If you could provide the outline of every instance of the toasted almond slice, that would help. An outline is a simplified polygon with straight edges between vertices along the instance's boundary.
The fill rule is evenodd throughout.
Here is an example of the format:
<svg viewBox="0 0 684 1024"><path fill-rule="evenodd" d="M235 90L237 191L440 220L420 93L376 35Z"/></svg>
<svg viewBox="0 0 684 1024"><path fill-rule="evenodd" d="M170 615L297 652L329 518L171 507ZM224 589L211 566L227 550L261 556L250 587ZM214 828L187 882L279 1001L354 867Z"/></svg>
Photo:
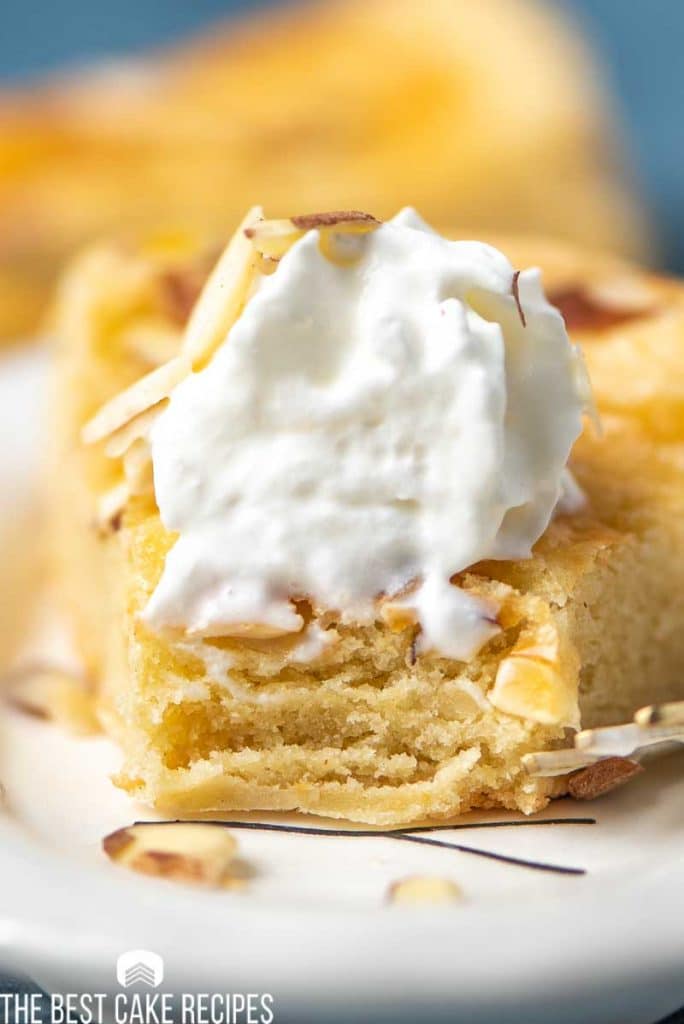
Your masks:
<svg viewBox="0 0 684 1024"><path fill-rule="evenodd" d="M298 615L299 624L291 629L267 623L229 623L220 627L215 627L209 635L213 637L228 637L255 640L265 640L294 635L301 631L304 624L303 620ZM187 635L193 637L206 636L205 632L188 630Z"/></svg>
<svg viewBox="0 0 684 1024"><path fill-rule="evenodd" d="M597 758L583 753L573 748L532 753L524 755L521 760L526 772L532 776L539 777L548 777L561 776L596 763Z"/></svg>
<svg viewBox="0 0 684 1024"><path fill-rule="evenodd" d="M610 761L631 762L630 754L653 747L668 749L675 743L684 744L684 702L672 702L667 704L647 706L637 711L632 722L619 725L583 730L574 735L574 748L530 753L522 757L523 766L528 773L534 776L550 776L566 774L574 770Z"/></svg>
<svg viewBox="0 0 684 1024"><path fill-rule="evenodd" d="M584 730L574 735L574 748L534 753L523 756L522 761L525 768L531 775L542 776L559 775L609 759L628 760L635 752L653 747L667 749L674 743L684 743L684 701L646 707L636 712L633 723Z"/></svg>
<svg viewBox="0 0 684 1024"><path fill-rule="evenodd" d="M249 210L217 263L200 295L188 322L181 352L195 370L207 363L218 346L223 342L242 309L256 268L255 252L245 233L263 217L261 207L255 206Z"/></svg>
<svg viewBox="0 0 684 1024"><path fill-rule="evenodd" d="M580 800L592 800L624 784L636 775L642 772L643 768L637 761L619 757L610 757L601 760L571 775L568 781L568 792L574 798Z"/></svg>
<svg viewBox="0 0 684 1024"><path fill-rule="evenodd" d="M294 243L306 233L304 229L297 229L289 219L274 219L261 222L245 230L245 238L252 243L253 249L259 256L262 261L267 260L276 265Z"/></svg>
<svg viewBox="0 0 684 1024"><path fill-rule="evenodd" d="M122 481L100 496L97 501L95 521L97 527L104 535L113 532L119 529L121 522L121 516L130 497L129 487L126 481Z"/></svg>
<svg viewBox="0 0 684 1024"><path fill-rule="evenodd" d="M153 468L151 453L148 445L144 439L138 439L127 449L123 457L123 465L125 478L130 494L135 495L152 494L154 489Z"/></svg>
<svg viewBox="0 0 684 1024"><path fill-rule="evenodd" d="M354 210L297 215L290 218L265 220L245 230L246 237L252 241L256 250L264 257L277 261L288 251L291 246L309 230L318 229L321 233L324 251L331 258L344 260L344 254L339 252L339 246L335 246L330 236L340 234L363 234L380 227L380 222L370 214Z"/></svg>
<svg viewBox="0 0 684 1024"><path fill-rule="evenodd" d="M404 904L421 905L451 903L460 901L464 895L458 885L452 881L441 877L433 876L410 876L394 883L390 886L387 894L388 902L395 904Z"/></svg>
<svg viewBox="0 0 684 1024"><path fill-rule="evenodd" d="M381 223L372 215L364 211L352 210L345 210L341 211L331 211L291 216L292 224L298 229L305 231L324 228L333 228L337 229L367 231L376 229Z"/></svg>
<svg viewBox="0 0 684 1024"><path fill-rule="evenodd" d="M178 881L217 887L229 880L228 871L237 851L237 842L227 829L217 825L198 822L186 823L180 822L158 823L138 823L118 830L103 838L103 849L110 859L137 872Z"/></svg>
<svg viewBox="0 0 684 1024"><path fill-rule="evenodd" d="M137 321L134 326L121 334L120 342L125 351L146 364L151 368L159 367L177 356L180 350L182 334L178 328L172 328L165 321L150 318L146 321Z"/></svg>
<svg viewBox="0 0 684 1024"><path fill-rule="evenodd" d="M246 238L253 242L256 248L261 252L261 243L271 239L287 237L298 231L304 234L305 228L296 226L292 218L273 218L265 219L261 218L243 228L243 233Z"/></svg>
<svg viewBox="0 0 684 1024"><path fill-rule="evenodd" d="M578 750L597 756L622 756L627 757L639 749L667 742L684 742L684 727L678 724L656 723L646 726L634 722L617 726L610 726L584 730L575 735L575 745Z"/></svg>
<svg viewBox="0 0 684 1024"><path fill-rule="evenodd" d="M147 439L152 425L168 403L165 399L141 413L109 436L106 442L104 450L106 455L111 458L121 458L134 442L141 439Z"/></svg>
<svg viewBox="0 0 684 1024"><path fill-rule="evenodd" d="M554 665L543 659L513 654L499 664L493 688L489 696L490 702L501 711L547 725L560 724L568 719L572 710L562 678Z"/></svg>
<svg viewBox="0 0 684 1024"><path fill-rule="evenodd" d="M635 722L642 727L655 725L674 726L684 726L684 701L678 701L640 708L634 716Z"/></svg>
<svg viewBox="0 0 684 1024"><path fill-rule="evenodd" d="M491 704L504 712L547 725L569 725L575 723L577 716L577 703L574 688L565 680L561 667L558 632L552 620L534 624L534 628L525 628L511 651L499 664L493 688L488 695Z"/></svg>
<svg viewBox="0 0 684 1024"><path fill-rule="evenodd" d="M55 722L76 735L90 735L100 731L92 695L88 691L83 680L57 667L36 665L28 665L12 674L6 684L4 695L6 703L30 716Z"/></svg>
<svg viewBox="0 0 684 1024"><path fill-rule="evenodd" d="M418 614L414 607L410 604L408 599L418 590L422 581L418 578L413 578L397 591L391 594L382 594L376 600L376 606L380 617L388 626L392 632L400 632L406 628L418 622Z"/></svg>
<svg viewBox="0 0 684 1024"><path fill-rule="evenodd" d="M559 652L558 634L555 625L551 622L544 622L536 625L532 631L523 631L513 649L512 654L519 657L545 661L552 665L558 664Z"/></svg>
<svg viewBox="0 0 684 1024"><path fill-rule="evenodd" d="M380 602L379 607L379 613L381 618L387 625L392 632L400 632L409 627L415 625L418 620L416 611L411 607L396 601L388 599Z"/></svg>
<svg viewBox="0 0 684 1024"><path fill-rule="evenodd" d="M187 357L179 356L139 379L132 385L107 402L84 427L82 431L82 439L85 444L92 444L105 439L137 416L169 397L174 387L189 374L191 367Z"/></svg>

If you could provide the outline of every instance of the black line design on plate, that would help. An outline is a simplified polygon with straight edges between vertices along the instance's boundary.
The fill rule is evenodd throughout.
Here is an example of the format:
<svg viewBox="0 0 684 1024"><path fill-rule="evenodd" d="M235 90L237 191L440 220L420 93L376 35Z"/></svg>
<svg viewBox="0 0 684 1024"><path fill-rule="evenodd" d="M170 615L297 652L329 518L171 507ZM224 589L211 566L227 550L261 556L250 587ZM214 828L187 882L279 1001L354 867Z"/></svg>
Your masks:
<svg viewBox="0 0 684 1024"><path fill-rule="evenodd" d="M586 869L582 868L529 860L465 845L452 843L444 840L434 839L423 836L401 834L397 832L392 838L424 845L450 849L502 862L535 870L566 875L586 875Z"/></svg>
<svg viewBox="0 0 684 1024"><path fill-rule="evenodd" d="M401 829L381 830L364 829L360 830L329 829L312 826L301 826L243 821L200 819L179 819L161 822L149 821L136 821L133 826L185 824L206 824L221 827L257 831L268 831L289 834L335 838L385 838L448 849L535 870L566 875L585 875L587 869L530 860L438 839L429 838L418 833L453 830L467 830L481 828L526 827L553 825L596 825L596 819L587 817L536 820L520 820L488 822L472 822L449 825L416 826Z"/></svg>

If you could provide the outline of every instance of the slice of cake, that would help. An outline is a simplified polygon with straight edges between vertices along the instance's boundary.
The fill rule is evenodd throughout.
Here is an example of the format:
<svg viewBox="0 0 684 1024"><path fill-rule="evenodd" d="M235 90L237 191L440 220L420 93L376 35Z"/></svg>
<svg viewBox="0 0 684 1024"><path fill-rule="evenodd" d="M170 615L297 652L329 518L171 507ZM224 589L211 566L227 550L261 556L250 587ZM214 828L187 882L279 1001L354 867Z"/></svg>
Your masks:
<svg viewBox="0 0 684 1024"><path fill-rule="evenodd" d="M409 196L435 224L548 233L593 245L643 253L650 246L645 216L629 184L595 69L574 32L552 5L523 0L429 0L328 0L279 5L210 31L168 52L113 63L61 80L0 92L0 337L15 337L34 331L63 259L102 234L174 231L193 235L229 231L255 196L275 210L360 206L389 217Z"/></svg>
<svg viewBox="0 0 684 1024"><path fill-rule="evenodd" d="M54 520L59 581L80 650L92 674L103 721L125 752L118 783L138 798L170 812L240 809L294 809L378 824L394 824L492 806L537 811L565 783L527 774L523 755L565 745L576 727L621 721L642 704L684 696L684 527L679 394L671 378L682 321L680 289L616 264L530 243L507 243L515 266L549 262L549 289L580 331L604 422L603 437L590 424L576 442L592 400L579 350L568 341L561 316L546 300L535 271L517 272L501 252L482 243L448 243L407 210L386 225L354 212L268 221L251 211L207 280L206 255L95 249L78 260L60 290Z"/></svg>

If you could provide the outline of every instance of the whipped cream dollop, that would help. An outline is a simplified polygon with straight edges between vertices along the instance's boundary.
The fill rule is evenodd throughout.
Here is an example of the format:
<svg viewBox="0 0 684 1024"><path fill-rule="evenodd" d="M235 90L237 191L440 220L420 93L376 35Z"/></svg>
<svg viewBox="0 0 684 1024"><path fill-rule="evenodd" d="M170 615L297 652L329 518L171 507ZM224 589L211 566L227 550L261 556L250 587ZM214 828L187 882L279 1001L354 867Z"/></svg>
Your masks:
<svg viewBox="0 0 684 1024"><path fill-rule="evenodd" d="M344 622L377 619L380 598L394 595L420 625L420 648L467 660L498 629L491 607L450 582L453 576L482 559L525 559L546 527L563 492L566 463L590 395L580 352L569 341L561 315L545 299L537 269L517 273L503 254L487 244L442 239L410 209L354 241L355 258L333 263L321 250L318 230L311 230L293 244L271 276L261 276L247 304L208 366L179 383L150 434L156 498L164 526L179 534L143 616L154 629L180 628L192 635L275 635L303 629L294 599L306 599L317 609L335 610Z"/></svg>

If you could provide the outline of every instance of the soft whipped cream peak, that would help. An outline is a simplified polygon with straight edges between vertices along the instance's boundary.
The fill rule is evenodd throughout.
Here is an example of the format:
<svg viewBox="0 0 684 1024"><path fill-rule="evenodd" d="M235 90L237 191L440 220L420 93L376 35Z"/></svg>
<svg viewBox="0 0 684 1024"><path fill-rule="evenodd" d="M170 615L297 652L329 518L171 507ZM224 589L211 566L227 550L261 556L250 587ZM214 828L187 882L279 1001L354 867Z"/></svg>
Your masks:
<svg viewBox="0 0 684 1024"><path fill-rule="evenodd" d="M178 384L151 435L156 497L164 525L179 535L144 614L153 629L178 628L197 635L241 634L258 625L257 635L276 635L304 627L291 598L307 598L315 608L337 611L345 621L377 619L380 598L395 595L420 624L420 648L467 660L496 631L495 610L450 582L450 577L483 559L524 559L549 522L567 480L566 464L589 394L580 353L569 341L561 315L546 301L537 270L524 270L517 279L518 305L514 293L514 269L503 254L485 243L448 241L429 229L411 209L355 241L356 260L339 265L321 253L318 230L309 231L289 249L272 275L263 277L209 366Z"/></svg>

